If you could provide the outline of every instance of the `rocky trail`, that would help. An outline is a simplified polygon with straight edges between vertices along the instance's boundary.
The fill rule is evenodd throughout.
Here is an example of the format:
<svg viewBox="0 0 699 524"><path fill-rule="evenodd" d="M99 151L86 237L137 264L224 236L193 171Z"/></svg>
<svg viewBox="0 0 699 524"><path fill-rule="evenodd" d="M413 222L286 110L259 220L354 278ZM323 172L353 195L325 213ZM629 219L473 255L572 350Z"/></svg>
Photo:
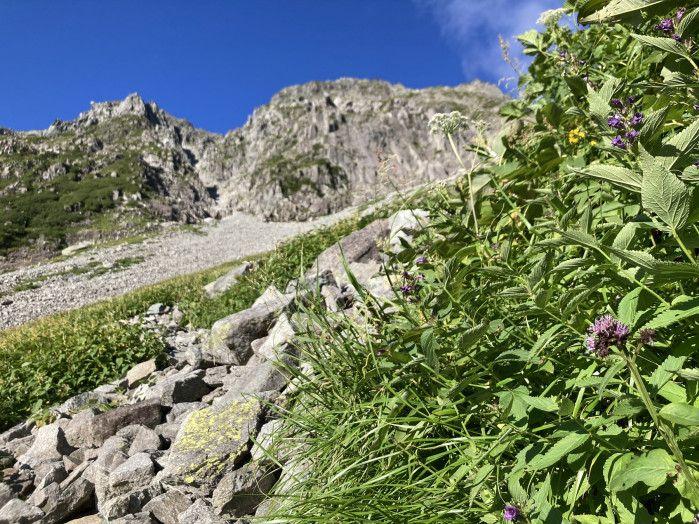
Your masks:
<svg viewBox="0 0 699 524"><path fill-rule="evenodd" d="M329 224L349 214L348 210L307 222L268 222L248 214L236 213L221 220L203 225L199 231L173 229L139 243L86 249L64 260L49 261L0 274L0 330L15 326L58 312L74 309L176 276L207 269L220 264L273 249L276 243L319 226Z"/></svg>

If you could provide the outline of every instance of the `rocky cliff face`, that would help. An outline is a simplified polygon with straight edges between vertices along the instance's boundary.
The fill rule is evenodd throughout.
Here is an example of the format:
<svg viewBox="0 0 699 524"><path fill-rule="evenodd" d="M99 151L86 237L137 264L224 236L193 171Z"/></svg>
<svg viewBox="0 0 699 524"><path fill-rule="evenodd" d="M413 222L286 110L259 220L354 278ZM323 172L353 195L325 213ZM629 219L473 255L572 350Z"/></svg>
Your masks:
<svg viewBox="0 0 699 524"><path fill-rule="evenodd" d="M332 82L314 82L281 90L267 105L257 109L245 125L223 136L194 128L189 122L171 116L151 102L146 104L136 93L119 102L94 103L73 122L57 121L46 131L22 132L0 129L0 252L32 243L53 246L91 236L105 239L125 229L138 229L162 219L189 222L211 215L243 210L274 220L305 220L383 195L390 190L435 180L457 172L459 167L444 142L428 135L427 122L434 113L457 110L473 118L497 123L497 110L506 98L495 86L478 82L465 85L414 90L380 81L342 79ZM472 139L474 131L461 137L461 141Z"/></svg>

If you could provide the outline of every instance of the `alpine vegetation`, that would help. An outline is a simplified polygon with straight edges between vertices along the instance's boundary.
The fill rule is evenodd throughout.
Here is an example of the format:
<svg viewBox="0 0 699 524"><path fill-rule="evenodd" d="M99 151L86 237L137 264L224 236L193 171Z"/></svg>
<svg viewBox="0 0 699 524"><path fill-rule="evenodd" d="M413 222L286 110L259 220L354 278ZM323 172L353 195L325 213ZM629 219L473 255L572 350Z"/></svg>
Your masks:
<svg viewBox="0 0 699 524"><path fill-rule="evenodd" d="M506 124L495 138L473 137L466 149L452 141L474 123L455 112L434 116L430 130L449 141L464 173L453 187L439 186L428 197L429 223L399 247L387 250L384 269L396 292L394 299L364 295L363 322L310 303L307 312L321 327L298 342L304 366L288 368L299 384L271 454L295 457L285 467L267 518L274 522L480 522L555 523L699 522L699 285L699 65L697 2L579 0L542 15L543 31L531 30L518 37L533 64L519 79L520 96L499 110ZM467 150L477 155L470 167L460 159Z"/></svg>

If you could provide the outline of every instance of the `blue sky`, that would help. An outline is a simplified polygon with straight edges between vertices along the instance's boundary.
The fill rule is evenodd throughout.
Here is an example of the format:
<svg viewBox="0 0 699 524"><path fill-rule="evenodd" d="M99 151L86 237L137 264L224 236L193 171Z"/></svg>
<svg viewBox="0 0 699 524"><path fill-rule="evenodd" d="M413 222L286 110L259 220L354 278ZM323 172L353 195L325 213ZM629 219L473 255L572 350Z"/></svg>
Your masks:
<svg viewBox="0 0 699 524"><path fill-rule="evenodd" d="M274 93L286 86L316 80L332 80L342 77L378 78L414 88L465 83L477 78L495 83L514 74L502 60L497 35L513 41L513 36L535 27L540 12L562 6L562 0L69 0L0 0L0 48L3 52L0 86L0 126L18 130L45 129L57 118L68 121L89 108L91 101L120 100L133 92L203 129L224 133L243 124L255 107L267 103Z"/></svg>

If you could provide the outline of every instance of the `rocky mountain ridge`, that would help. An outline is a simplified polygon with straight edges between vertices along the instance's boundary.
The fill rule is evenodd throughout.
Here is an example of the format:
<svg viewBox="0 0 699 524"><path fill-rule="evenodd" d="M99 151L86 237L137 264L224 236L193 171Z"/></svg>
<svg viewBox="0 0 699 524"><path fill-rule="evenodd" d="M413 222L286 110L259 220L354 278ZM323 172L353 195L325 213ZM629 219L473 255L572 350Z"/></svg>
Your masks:
<svg viewBox="0 0 699 524"><path fill-rule="evenodd" d="M205 217L244 211L273 220L305 220L373 199L393 190L443 178L459 170L445 143L428 135L427 122L434 113L458 110L469 117L498 124L497 109L506 99L495 86L479 82L452 87L411 89L381 81L344 78L333 82L313 82L280 90L267 105L257 108L244 126L222 135L199 129L133 94L122 101L95 103L71 122L56 121L45 131L18 132L0 128L0 254L31 244L32 251L55 252L56 247L87 239L97 241L152 227L160 221L193 222ZM462 135L461 140L473 139L474 129Z"/></svg>

